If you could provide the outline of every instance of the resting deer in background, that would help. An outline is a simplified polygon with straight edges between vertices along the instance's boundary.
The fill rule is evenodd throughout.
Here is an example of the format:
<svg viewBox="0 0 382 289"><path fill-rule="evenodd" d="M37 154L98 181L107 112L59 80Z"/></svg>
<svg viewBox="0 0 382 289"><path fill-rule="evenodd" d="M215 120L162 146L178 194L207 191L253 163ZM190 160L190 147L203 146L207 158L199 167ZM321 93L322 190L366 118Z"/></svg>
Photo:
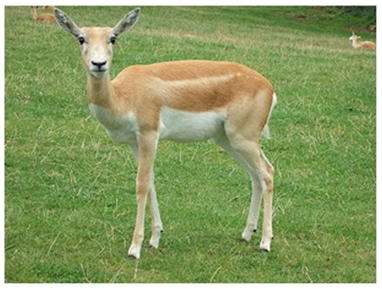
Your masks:
<svg viewBox="0 0 382 289"><path fill-rule="evenodd" d="M354 32L353 30L352 32L352 36L348 39L353 42L352 43L353 48L363 48L372 49L376 49L376 43L375 43L371 41L367 41L359 42L358 41L359 38L360 40L361 36L357 36Z"/></svg>
<svg viewBox="0 0 382 289"><path fill-rule="evenodd" d="M149 199L152 221L152 235L149 243L151 247L158 248L160 236L163 229L154 184L154 161L159 140L171 140L181 142L193 142L212 139L243 165L251 177L253 190L250 208L246 226L241 238L248 242L256 229L261 202L264 194L264 217L260 250L270 252L272 236L272 199L274 170L261 149L259 144L261 131L269 136L268 123L273 108L276 103L276 96L270 82L257 72L243 65L226 62L204 61L190 60L131 66L123 70L114 80L110 80L110 71L114 44L122 33L132 28L138 19L140 12L138 8L128 13L114 28L103 27L79 28L62 10L56 9L55 13L58 24L66 31L75 37L79 43L84 67L87 73L88 102L92 113L104 127L113 141L129 144L138 165L136 181L137 214L133 238L128 253L129 257L139 258L144 235L145 202Z"/></svg>
<svg viewBox="0 0 382 289"><path fill-rule="evenodd" d="M34 20L49 22L54 22L56 21L55 16L54 14L42 14L38 15L37 12L37 8L35 6L31 6L32 10L32 16Z"/></svg>

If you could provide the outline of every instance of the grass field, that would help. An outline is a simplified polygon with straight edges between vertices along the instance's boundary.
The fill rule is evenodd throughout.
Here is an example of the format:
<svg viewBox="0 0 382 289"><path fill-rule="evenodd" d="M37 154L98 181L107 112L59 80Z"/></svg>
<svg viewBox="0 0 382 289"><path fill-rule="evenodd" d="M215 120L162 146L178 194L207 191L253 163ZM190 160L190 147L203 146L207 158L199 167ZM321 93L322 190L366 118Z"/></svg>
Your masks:
<svg viewBox="0 0 382 289"><path fill-rule="evenodd" d="M33 22L28 7L5 7L5 283L40 282L116 282L172 282L329 283L376 282L376 52L354 50L349 43L350 26L363 27L362 20L342 15L332 9L301 7L142 7L141 17L134 29L120 38L115 48L112 77L129 65L184 59L225 60L242 63L259 71L271 81L277 93L279 101L270 123L272 139L263 143L264 151L275 168L274 217L274 238L271 254L260 253L258 249L261 232L256 233L248 244L240 240L250 202L250 180L239 164L210 142L183 144L164 142L160 144L155 167L156 185L164 228L159 250L144 248L138 261L125 258L132 237L136 209L135 192L135 165L130 151L126 146L112 142L98 123L88 112L86 96L86 77L82 66L77 42L55 25ZM112 26L133 7L62 7L79 26L105 25ZM375 35L359 31L363 39L374 40ZM150 233L150 219L147 213L146 246Z"/></svg>

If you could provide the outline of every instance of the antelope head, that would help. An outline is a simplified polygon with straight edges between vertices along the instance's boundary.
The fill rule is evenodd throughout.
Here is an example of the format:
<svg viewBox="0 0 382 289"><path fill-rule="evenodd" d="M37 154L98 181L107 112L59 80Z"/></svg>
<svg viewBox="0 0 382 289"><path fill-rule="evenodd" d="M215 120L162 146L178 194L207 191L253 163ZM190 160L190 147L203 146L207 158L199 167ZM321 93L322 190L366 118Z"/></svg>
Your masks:
<svg viewBox="0 0 382 289"><path fill-rule="evenodd" d="M55 14L57 22L63 29L75 37L78 41L80 46L84 68L88 73L97 78L102 78L107 74L111 66L113 51L113 47L119 35L132 28L139 18L140 9L136 8L127 14L112 28L108 27L97 27L87 28L89 27L80 28L62 11L58 9L55 9Z"/></svg>

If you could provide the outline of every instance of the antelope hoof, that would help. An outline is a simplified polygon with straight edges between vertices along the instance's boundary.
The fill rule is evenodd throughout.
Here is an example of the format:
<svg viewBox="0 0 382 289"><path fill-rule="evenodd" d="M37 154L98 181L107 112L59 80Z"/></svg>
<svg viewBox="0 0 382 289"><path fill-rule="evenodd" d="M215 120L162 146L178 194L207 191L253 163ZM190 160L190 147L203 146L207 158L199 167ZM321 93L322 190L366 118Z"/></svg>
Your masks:
<svg viewBox="0 0 382 289"><path fill-rule="evenodd" d="M136 260L139 258L135 257L137 256L131 255L129 253L128 258L132 260Z"/></svg>
<svg viewBox="0 0 382 289"><path fill-rule="evenodd" d="M131 247L130 248L128 252L128 258L131 259L139 259L140 257L140 252L141 246L137 247L139 248Z"/></svg>
<svg viewBox="0 0 382 289"><path fill-rule="evenodd" d="M247 239L243 237L242 236L241 240L247 243L249 242L251 238Z"/></svg>
<svg viewBox="0 0 382 289"><path fill-rule="evenodd" d="M269 241L270 242L265 242L261 241L260 246L260 251L263 252L268 252L268 254L271 250L271 242Z"/></svg>
<svg viewBox="0 0 382 289"><path fill-rule="evenodd" d="M160 246L155 246L151 244L149 244L148 246L147 244L147 249L158 249L159 247Z"/></svg>
<svg viewBox="0 0 382 289"><path fill-rule="evenodd" d="M242 239L243 240L246 242L249 242L251 240L252 232L246 233L248 232L243 232L242 237L241 235Z"/></svg>

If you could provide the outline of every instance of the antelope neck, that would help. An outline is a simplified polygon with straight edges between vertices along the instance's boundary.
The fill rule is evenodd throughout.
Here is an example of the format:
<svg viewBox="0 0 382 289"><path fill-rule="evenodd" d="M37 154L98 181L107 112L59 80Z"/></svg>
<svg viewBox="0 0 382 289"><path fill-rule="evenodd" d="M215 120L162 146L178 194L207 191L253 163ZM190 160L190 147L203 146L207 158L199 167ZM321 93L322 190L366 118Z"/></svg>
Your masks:
<svg viewBox="0 0 382 289"><path fill-rule="evenodd" d="M101 78L97 78L90 74L88 74L87 78L88 100L89 104L93 104L106 108L110 107L111 103L112 93L112 87L109 73L107 73Z"/></svg>

